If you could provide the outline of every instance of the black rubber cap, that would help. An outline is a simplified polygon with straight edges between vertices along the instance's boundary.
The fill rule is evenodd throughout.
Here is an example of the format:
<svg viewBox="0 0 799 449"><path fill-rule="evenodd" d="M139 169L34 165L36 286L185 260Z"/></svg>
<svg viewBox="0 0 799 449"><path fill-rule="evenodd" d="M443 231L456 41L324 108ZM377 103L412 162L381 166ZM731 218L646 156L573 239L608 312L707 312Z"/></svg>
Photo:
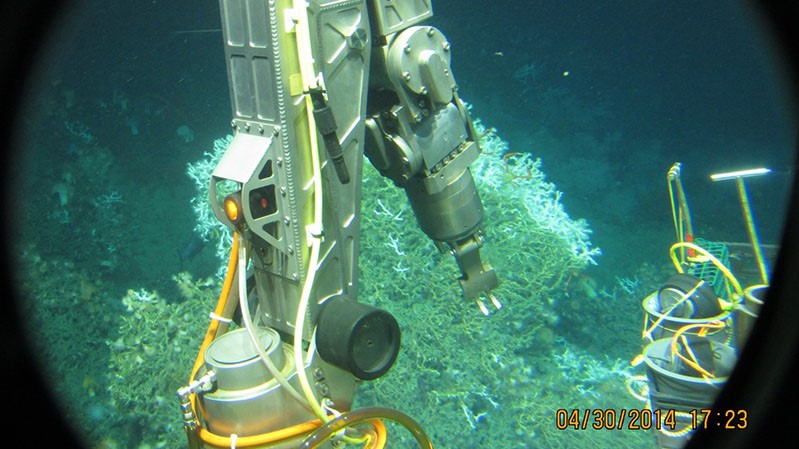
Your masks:
<svg viewBox="0 0 799 449"><path fill-rule="evenodd" d="M385 374L391 367L395 361L400 348L400 330L395 318L387 312L361 303L340 298L335 298L324 303L317 324L316 345L322 359L329 363L347 371L362 380L373 380Z"/></svg>
<svg viewBox="0 0 799 449"><path fill-rule="evenodd" d="M694 312L689 314L684 318L690 318L697 319L714 317L721 313L721 307L714 291L708 284L705 284L698 288L687 301L691 303ZM686 273L680 273L672 276L663 284L659 291L659 295L666 289L675 289L683 293L689 292L700 282L700 278ZM667 308L672 305L661 304L661 307Z"/></svg>

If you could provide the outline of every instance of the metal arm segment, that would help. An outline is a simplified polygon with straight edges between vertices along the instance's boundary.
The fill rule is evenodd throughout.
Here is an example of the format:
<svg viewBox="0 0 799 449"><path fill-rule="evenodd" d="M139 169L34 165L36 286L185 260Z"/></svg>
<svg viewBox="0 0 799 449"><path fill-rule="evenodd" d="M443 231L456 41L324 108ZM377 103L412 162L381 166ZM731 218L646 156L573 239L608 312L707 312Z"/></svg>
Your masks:
<svg viewBox="0 0 799 449"><path fill-rule="evenodd" d="M432 15L432 11L405 11L406 20L394 22L392 14L379 15L397 2L374 0L376 23L373 41L381 45L373 52L369 104L369 117L366 121L367 135L366 155L379 171L405 190L421 228L434 241L439 249L450 253L455 257L462 273L460 281L464 299L477 302L485 315L489 310L482 304L481 295L486 294L497 308L501 306L490 292L498 286L498 279L492 267L481 260L479 250L485 242L482 225L483 207L468 166L478 157L480 150L468 111L457 95L457 88L450 65L450 45L443 34L434 27L416 25Z"/></svg>

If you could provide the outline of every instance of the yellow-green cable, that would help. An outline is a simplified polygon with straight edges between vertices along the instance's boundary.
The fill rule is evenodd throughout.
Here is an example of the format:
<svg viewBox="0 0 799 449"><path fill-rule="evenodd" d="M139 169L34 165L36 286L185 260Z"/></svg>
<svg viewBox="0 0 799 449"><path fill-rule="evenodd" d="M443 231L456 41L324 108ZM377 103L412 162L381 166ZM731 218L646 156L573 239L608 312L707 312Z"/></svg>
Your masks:
<svg viewBox="0 0 799 449"><path fill-rule="evenodd" d="M314 190L314 205L313 222L306 227L308 239L311 247L306 278L304 282L296 317L293 343L295 363L301 387L309 404L313 409L318 418L325 422L329 421L327 414L323 411L312 390L305 368L306 363L302 359L302 340L306 314L314 283L322 235L322 188L321 175L316 128L313 113L313 106L310 96L306 93L305 96L309 138L309 155L311 159ZM316 85L313 64L313 60L308 25L307 6L304 0L293 0L294 30L297 46L297 54L303 85L303 90L307 92Z"/></svg>
<svg viewBox="0 0 799 449"><path fill-rule="evenodd" d="M681 221L684 225L683 233L681 239L684 240L686 233L692 237L693 237L693 230L690 212L688 207L687 200L680 178L678 176L675 180L675 186L677 190L677 198Z"/></svg>
<svg viewBox="0 0 799 449"><path fill-rule="evenodd" d="M247 283L246 268L247 264L246 245L244 241L239 245L238 252L238 269L240 270L238 278L239 286L239 295L240 309L243 325L257 354L275 380L280 384L283 389L301 403L303 398L299 394L288 382L279 369L261 347L255 332L255 326L250 315L247 294Z"/></svg>
<svg viewBox="0 0 799 449"><path fill-rule="evenodd" d="M294 356L297 367L298 377L304 393L309 403L319 418L324 422L329 422L332 418L326 414L316 399L310 385L302 358L302 339L305 317L314 284L321 242L323 235L322 218L323 210L323 198L320 160L316 126L313 114L314 108L312 100L308 92L319 87L319 82L323 81L320 73L318 78L313 66L314 62L308 25L307 6L305 0L293 0L295 25L294 30L297 43L298 60L305 94L305 98L309 137L310 155L312 163L314 192L314 218L312 223L306 226L307 236L311 245L311 249L306 279L302 291L295 324L294 345ZM350 443L360 443L367 441L368 437L352 438L346 436L344 440ZM308 352L309 360L312 354L311 345Z"/></svg>
<svg viewBox="0 0 799 449"><path fill-rule="evenodd" d="M668 430L667 428L668 426L663 422L659 427L659 431L665 435L674 438L679 438L686 435L690 433L694 430L694 426L689 422L686 426L681 429L677 430ZM692 415L686 412L679 411L675 411L674 418L686 418L693 419Z"/></svg>
<svg viewBox="0 0 799 449"><path fill-rule="evenodd" d="M690 212L687 202L687 198L680 179L680 172L681 164L677 161L670 169L667 174L670 201L677 240L679 242L685 242L688 235L692 241L694 236ZM681 247L680 252L680 261L685 264L685 251Z"/></svg>
<svg viewBox="0 0 799 449"><path fill-rule="evenodd" d="M420 448L425 449L433 449L433 446L429 438L419 424L410 417L394 409L378 407L370 407L356 410L345 413L329 421L323 426L311 433L298 447L298 449L315 449L339 431L370 420L381 419L386 419L399 423L409 431L416 440Z"/></svg>
<svg viewBox="0 0 799 449"><path fill-rule="evenodd" d="M668 178L669 180L668 184L669 196L673 220L674 227L676 235L676 241L683 242L682 233L682 228L681 223L678 217L678 211L676 207L674 196L674 192L672 184L673 179L669 176ZM682 250L680 256L681 261L684 261L684 254Z"/></svg>
<svg viewBox="0 0 799 449"><path fill-rule="evenodd" d="M652 325L647 329L645 329L642 335L643 338L648 338L652 341L651 334L660 324L664 320L678 307L695 293L701 286L705 285L705 281L700 279L700 281L692 288L687 292L683 293L680 299L675 302L670 308L663 312L661 312L657 320L653 321Z"/></svg>
<svg viewBox="0 0 799 449"><path fill-rule="evenodd" d="M676 241L681 242L683 241L682 223L681 222L678 215L679 214L675 200L675 196L673 184L677 176L679 176L680 166L680 162L675 162L667 173L667 183L674 227L676 235ZM682 250L680 260L684 263L684 254Z"/></svg>
<svg viewBox="0 0 799 449"><path fill-rule="evenodd" d="M685 242L679 242L672 245L671 250L671 258L674 265L678 272L683 273L684 271L682 266L677 259L674 253L674 250L683 247L692 249L697 252L700 253L709 260L723 273L725 277L733 287L738 298L742 298L744 293L740 283L730 270L714 256L702 247L693 243ZM737 302L733 302L733 305L737 306Z"/></svg>

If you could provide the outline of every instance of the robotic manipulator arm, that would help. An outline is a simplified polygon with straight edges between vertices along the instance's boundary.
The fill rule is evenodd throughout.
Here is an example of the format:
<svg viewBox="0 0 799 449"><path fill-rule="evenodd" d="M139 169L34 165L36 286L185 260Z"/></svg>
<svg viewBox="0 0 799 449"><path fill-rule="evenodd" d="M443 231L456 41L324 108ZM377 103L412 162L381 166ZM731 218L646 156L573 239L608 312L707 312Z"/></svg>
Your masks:
<svg viewBox="0 0 799 449"><path fill-rule="evenodd" d="M364 153L381 173L405 190L421 227L441 251L451 252L463 273L460 281L464 297L488 312L480 297L486 295L497 308L501 306L491 292L498 284L496 273L479 258L483 242L482 205L468 166L481 152L468 113L459 98L450 66L450 47L441 31L422 24L433 15L429 2L402 2L387 0L279 0L259 1L219 0L232 107L234 137L211 176L209 200L216 217L235 231L234 247L223 291L187 386L178 391L190 447L320 448L334 434L349 442L372 441L374 448L386 435L379 418L397 421L409 428L422 447L433 447L413 420L393 409L373 408L350 411L357 383L384 375L394 362L399 351L400 333L396 320L389 313L357 302L361 178ZM227 323L238 310L240 328L227 332Z"/></svg>

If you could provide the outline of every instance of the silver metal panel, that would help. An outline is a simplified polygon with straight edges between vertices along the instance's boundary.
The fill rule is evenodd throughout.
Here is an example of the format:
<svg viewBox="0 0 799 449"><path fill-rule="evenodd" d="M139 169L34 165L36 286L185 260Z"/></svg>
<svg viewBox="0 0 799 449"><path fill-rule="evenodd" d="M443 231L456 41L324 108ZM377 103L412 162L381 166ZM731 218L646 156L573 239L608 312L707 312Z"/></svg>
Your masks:
<svg viewBox="0 0 799 449"><path fill-rule="evenodd" d="M213 172L213 176L217 178L232 180L241 183L246 182L253 177L253 173L258 167L267 150L272 143L272 138L250 135L242 133L237 133L216 167Z"/></svg>
<svg viewBox="0 0 799 449"><path fill-rule="evenodd" d="M274 123L278 120L277 111L276 87L273 81L274 64L271 59L265 58L253 58L252 63L253 76L256 88L255 95L252 99L255 103L256 113L256 118L267 123Z"/></svg>
<svg viewBox="0 0 799 449"><path fill-rule="evenodd" d="M373 0L373 5L375 14L375 18L377 23L373 24L380 36L386 36L397 32L419 23L433 16L431 0Z"/></svg>
<svg viewBox="0 0 799 449"><path fill-rule="evenodd" d="M242 47L246 41L246 31L245 22L246 14L244 1L240 0L220 0L220 8L222 19L225 43L228 46Z"/></svg>
<svg viewBox="0 0 799 449"><path fill-rule="evenodd" d="M231 98L234 120L242 120L273 124L278 120L272 41L273 31L268 10L269 2L262 0L220 0L220 9L222 13L222 22Z"/></svg>
<svg viewBox="0 0 799 449"><path fill-rule="evenodd" d="M234 116L240 117L253 118L255 111L255 106L253 102L254 96L254 81L252 77L253 71L249 60L243 56L237 55L231 55L228 61L228 66L232 105L234 110Z"/></svg>

